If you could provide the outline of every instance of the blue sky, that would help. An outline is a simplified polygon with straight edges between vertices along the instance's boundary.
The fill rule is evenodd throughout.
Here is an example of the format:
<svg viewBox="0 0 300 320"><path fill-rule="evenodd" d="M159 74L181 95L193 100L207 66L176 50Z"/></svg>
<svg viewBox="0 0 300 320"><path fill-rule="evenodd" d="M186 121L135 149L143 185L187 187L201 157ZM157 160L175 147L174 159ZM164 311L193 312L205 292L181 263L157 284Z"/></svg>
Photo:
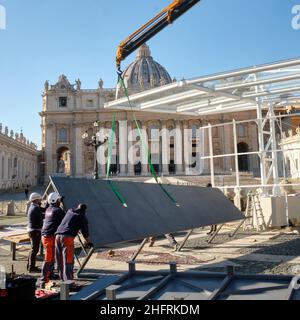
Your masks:
<svg viewBox="0 0 300 320"><path fill-rule="evenodd" d="M59 75L65 73L72 83L77 78L81 79L83 88L96 88L98 79L103 78L105 87L114 87L116 82L115 65L115 52L120 42L172 1L169 0L0 0L0 4L6 8L7 18L7 29L0 32L0 122L16 131L22 127L25 135L40 145L41 138L39 113L42 106L42 93L45 80L55 83ZM299 0L204 0L202 2L149 42L154 58L167 68L172 77L181 78L191 78L196 76L300 56L300 30L296 31L291 27L292 7L300 2ZM134 59L135 53L123 63L123 67Z"/></svg>

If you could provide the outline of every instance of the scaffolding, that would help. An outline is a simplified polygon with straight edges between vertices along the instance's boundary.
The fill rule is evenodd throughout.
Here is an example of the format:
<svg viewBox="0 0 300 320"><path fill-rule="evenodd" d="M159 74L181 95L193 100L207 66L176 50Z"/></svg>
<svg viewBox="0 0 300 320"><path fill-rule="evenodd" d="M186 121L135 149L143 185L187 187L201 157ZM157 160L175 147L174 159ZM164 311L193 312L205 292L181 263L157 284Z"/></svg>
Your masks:
<svg viewBox="0 0 300 320"><path fill-rule="evenodd" d="M234 157L236 178L235 185L230 187L238 190L248 187L260 187L264 195L280 196L280 185L280 173L278 153L282 152L279 146L276 128L283 117L296 116L286 114L286 107L293 105L300 105L300 59L298 58L228 72L205 76L189 80L184 79L165 86L149 90L130 96L130 100L134 111L142 111L199 117L206 117L212 115L231 113L235 114L247 111L256 111L256 118L242 121L235 121L214 125L209 124L200 128L207 133L209 141L209 155L202 155L201 160L209 160L210 164L211 184L216 187L214 164L214 159L221 158ZM238 160L241 155L255 155L259 156L261 182L256 186L241 186ZM257 126L258 144L258 151L239 153L237 149L237 124L253 122ZM234 146L234 153L228 154L214 154L212 133L213 127L232 126ZM132 110L126 97L105 104L105 108L117 110ZM281 110L285 115L280 115Z"/></svg>

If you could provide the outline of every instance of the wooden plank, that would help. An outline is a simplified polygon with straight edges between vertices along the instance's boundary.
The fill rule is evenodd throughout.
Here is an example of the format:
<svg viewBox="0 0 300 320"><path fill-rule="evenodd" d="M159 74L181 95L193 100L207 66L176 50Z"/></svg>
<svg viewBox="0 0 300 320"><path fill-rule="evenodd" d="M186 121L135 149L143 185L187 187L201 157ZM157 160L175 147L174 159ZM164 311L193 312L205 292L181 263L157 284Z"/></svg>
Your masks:
<svg viewBox="0 0 300 320"><path fill-rule="evenodd" d="M30 240L29 236L27 235L29 234L23 235L12 236L4 237L3 240L11 242L18 244L20 243L29 242Z"/></svg>

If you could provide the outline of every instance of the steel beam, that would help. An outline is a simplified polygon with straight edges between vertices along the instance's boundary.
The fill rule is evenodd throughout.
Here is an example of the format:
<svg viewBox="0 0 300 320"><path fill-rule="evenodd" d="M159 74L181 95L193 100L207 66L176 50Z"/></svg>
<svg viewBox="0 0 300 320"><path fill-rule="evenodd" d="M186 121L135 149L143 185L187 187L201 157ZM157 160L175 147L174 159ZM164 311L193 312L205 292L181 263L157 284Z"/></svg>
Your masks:
<svg viewBox="0 0 300 320"><path fill-rule="evenodd" d="M194 230L193 229L189 231L186 235L184 239L180 244L177 250L179 252L182 250L189 238L192 234Z"/></svg>
<svg viewBox="0 0 300 320"><path fill-rule="evenodd" d="M135 261L137 257L140 253L146 244L149 240L149 238L145 238L142 242L138 249L137 250L133 255L130 260L133 261Z"/></svg>
<svg viewBox="0 0 300 320"><path fill-rule="evenodd" d="M219 226L216 232L215 232L211 238L208 242L210 245L219 233L224 225L225 224L223 224Z"/></svg>
<svg viewBox="0 0 300 320"><path fill-rule="evenodd" d="M212 294L208 297L208 300L217 300L221 293L229 286L233 279L233 276L227 276L223 281L220 286L220 287L214 290Z"/></svg>
<svg viewBox="0 0 300 320"><path fill-rule="evenodd" d="M146 300L148 299L156 293L162 288L169 282L173 279L174 275L172 274L170 274L166 276L158 283L158 285L149 289L146 293L141 296L138 300Z"/></svg>
<svg viewBox="0 0 300 320"><path fill-rule="evenodd" d="M76 274L77 274L78 279L80 276L80 275L89 261L92 256L93 252L94 254L95 248L91 248L88 254L84 260Z"/></svg>

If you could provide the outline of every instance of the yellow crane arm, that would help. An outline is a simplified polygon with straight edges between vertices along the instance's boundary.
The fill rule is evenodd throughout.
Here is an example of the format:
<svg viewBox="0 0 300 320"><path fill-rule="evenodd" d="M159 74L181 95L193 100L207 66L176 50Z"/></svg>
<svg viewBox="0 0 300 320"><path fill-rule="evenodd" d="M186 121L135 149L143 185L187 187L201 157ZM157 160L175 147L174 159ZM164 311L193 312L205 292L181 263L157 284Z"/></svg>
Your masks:
<svg viewBox="0 0 300 320"><path fill-rule="evenodd" d="M123 41L119 46L117 51L116 60L117 68L120 69L121 62L134 51L147 41L153 37L162 30L199 2L202 0L174 0L170 5L152 19Z"/></svg>

